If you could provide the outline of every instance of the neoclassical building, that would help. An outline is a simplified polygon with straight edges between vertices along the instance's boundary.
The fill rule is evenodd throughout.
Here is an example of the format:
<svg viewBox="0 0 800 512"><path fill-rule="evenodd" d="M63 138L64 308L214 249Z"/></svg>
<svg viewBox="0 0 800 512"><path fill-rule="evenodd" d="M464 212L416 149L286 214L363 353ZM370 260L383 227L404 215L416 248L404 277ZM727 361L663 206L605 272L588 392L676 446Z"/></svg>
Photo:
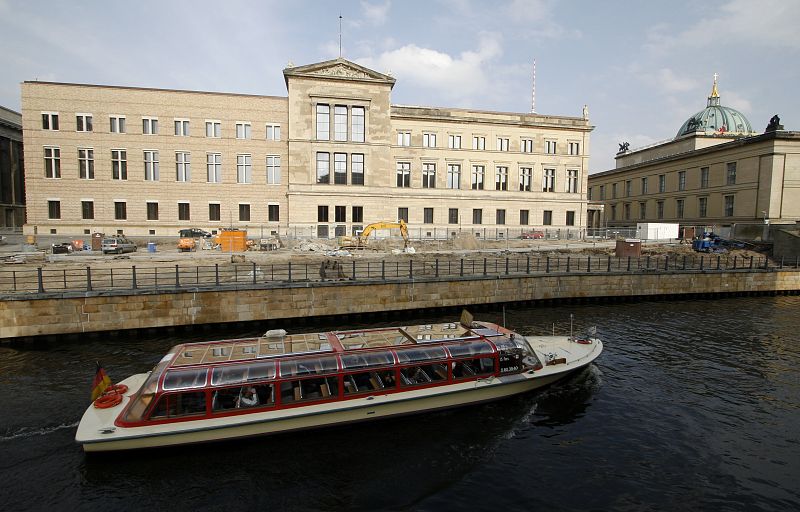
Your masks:
<svg viewBox="0 0 800 512"><path fill-rule="evenodd" d="M722 105L715 78L706 108L686 119L673 140L632 151L623 145L617 155L615 169L590 175L588 182L589 227L614 227L634 225L638 222L665 222L701 226L731 226L739 224L762 224L768 221L783 223L800 220L800 132L785 131L776 115L765 129L757 133L743 114L736 110Z"/></svg>
<svg viewBox="0 0 800 512"><path fill-rule="evenodd" d="M11 232L21 230L25 220L25 199L24 176L22 130L22 118L20 114L12 110L0 106L0 231Z"/></svg>
<svg viewBox="0 0 800 512"><path fill-rule="evenodd" d="M351 233L374 221L404 219L418 236L442 238L462 229L473 230L481 236L512 236L533 228L562 228L579 234L586 226L586 190L591 126L585 109L582 117L393 105L389 98L396 79L342 59L283 69L288 97L26 81L22 85L22 111L26 159L27 233L70 235L121 232L133 236L168 236L187 226L213 230L231 226L268 234L329 237Z"/></svg>

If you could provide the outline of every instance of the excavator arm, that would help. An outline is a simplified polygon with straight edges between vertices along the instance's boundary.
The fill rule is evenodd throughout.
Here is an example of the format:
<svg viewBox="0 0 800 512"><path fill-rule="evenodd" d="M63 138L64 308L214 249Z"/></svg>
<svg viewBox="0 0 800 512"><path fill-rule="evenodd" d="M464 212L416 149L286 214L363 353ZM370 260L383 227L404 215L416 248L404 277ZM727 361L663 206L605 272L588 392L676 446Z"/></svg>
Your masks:
<svg viewBox="0 0 800 512"><path fill-rule="evenodd" d="M380 221L367 225L360 234L356 236L354 241L350 239L345 240L348 245L355 241L356 247L360 248L366 246L369 237L372 232L379 229L399 229L404 241L404 247L408 247L410 241L408 231L407 224L402 220L397 221ZM344 248L346 244L341 244Z"/></svg>

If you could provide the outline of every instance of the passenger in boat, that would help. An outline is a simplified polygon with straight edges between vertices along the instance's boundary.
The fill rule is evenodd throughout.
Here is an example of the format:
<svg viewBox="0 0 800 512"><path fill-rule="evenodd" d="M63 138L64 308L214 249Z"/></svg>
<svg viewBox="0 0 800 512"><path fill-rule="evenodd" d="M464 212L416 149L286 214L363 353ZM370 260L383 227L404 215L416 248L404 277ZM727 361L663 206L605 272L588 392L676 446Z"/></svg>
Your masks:
<svg viewBox="0 0 800 512"><path fill-rule="evenodd" d="M252 407L258 405L259 400L254 387L249 387L244 390L242 395L239 399L238 407Z"/></svg>

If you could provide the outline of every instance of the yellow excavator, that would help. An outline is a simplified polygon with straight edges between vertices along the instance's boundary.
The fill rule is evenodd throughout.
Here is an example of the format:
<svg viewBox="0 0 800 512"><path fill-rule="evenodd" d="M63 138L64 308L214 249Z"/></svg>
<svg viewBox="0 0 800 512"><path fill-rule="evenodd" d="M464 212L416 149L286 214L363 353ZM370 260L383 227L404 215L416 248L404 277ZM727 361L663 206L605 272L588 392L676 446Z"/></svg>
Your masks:
<svg viewBox="0 0 800 512"><path fill-rule="evenodd" d="M406 222L402 220L396 221L381 221L369 224L359 233L354 236L344 236L339 238L339 249L365 249L368 244L368 238L373 231L380 229L399 229L404 241L404 249L408 249L410 241Z"/></svg>

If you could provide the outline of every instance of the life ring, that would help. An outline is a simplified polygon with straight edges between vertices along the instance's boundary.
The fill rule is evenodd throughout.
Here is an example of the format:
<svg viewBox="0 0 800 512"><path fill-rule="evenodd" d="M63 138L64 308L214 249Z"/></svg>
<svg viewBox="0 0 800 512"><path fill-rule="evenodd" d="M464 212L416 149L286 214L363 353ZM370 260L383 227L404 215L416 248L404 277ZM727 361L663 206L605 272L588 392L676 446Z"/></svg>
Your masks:
<svg viewBox="0 0 800 512"><path fill-rule="evenodd" d="M122 394L111 393L113 394L105 394L96 399L93 404L95 408L104 409L113 407L120 404L122 401Z"/></svg>
<svg viewBox="0 0 800 512"><path fill-rule="evenodd" d="M582 344L587 345L592 343L591 339L578 339L575 341L579 344Z"/></svg>
<svg viewBox="0 0 800 512"><path fill-rule="evenodd" d="M121 384L115 384L107 387L103 394L106 395L113 394L117 394L122 395L128 391L127 385Z"/></svg>

